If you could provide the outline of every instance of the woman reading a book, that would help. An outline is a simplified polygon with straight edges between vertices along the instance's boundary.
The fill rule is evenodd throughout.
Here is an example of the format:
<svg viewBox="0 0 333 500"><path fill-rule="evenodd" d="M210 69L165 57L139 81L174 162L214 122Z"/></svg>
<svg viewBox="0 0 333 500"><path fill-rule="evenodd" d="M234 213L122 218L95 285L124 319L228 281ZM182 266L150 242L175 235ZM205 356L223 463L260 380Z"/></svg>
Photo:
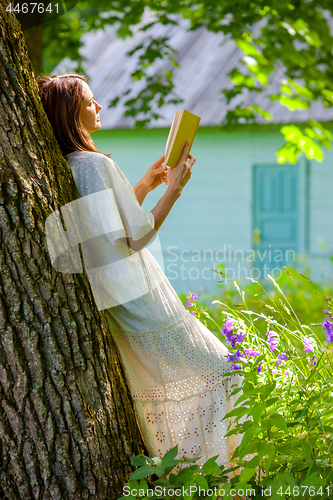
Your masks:
<svg viewBox="0 0 333 500"><path fill-rule="evenodd" d="M110 329L119 349L127 380L135 405L136 415L143 439L150 456L161 456L178 443L178 458L200 456L200 465L213 456L219 455L217 462L228 467L236 444L234 436L224 437L228 430L228 420L220 421L233 405L229 394L241 383L238 376L224 377L229 370L227 359L228 350L202 323L185 308L155 259L144 245L153 238L190 179L195 158L188 153L189 143L185 144L181 158L175 168L167 170L163 165L164 155L158 159L133 189L119 167L107 156L97 151L90 134L101 127L99 112L101 107L94 99L93 94L82 75L71 74L37 78L39 94L62 151L72 172L79 197L102 196L109 211L107 220L103 219L104 228L109 234L96 240L91 252L93 263L89 266L84 257L87 273L100 291L98 309L105 311ZM145 196L163 182L167 183L167 189L154 208L149 213L140 208Z"/></svg>

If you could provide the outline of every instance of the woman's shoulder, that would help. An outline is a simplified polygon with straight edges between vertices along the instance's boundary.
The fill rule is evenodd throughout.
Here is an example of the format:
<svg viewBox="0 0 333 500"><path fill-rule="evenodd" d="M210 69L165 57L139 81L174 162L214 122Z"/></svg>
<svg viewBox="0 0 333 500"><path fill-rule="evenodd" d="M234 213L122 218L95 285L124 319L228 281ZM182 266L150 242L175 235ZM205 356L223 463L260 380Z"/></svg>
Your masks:
<svg viewBox="0 0 333 500"><path fill-rule="evenodd" d="M90 168L94 166L100 169L100 168L114 166L113 160L107 156L103 154L98 152L88 151L81 151L77 150L65 155L65 158L69 166L72 167L86 165L90 167Z"/></svg>
<svg viewBox="0 0 333 500"><path fill-rule="evenodd" d="M65 154L65 159L68 160L76 159L82 157L82 158L97 159L103 161L113 161L109 157L104 154L99 152L89 151L83 150L85 151L78 150L76 150L72 152L66 155Z"/></svg>

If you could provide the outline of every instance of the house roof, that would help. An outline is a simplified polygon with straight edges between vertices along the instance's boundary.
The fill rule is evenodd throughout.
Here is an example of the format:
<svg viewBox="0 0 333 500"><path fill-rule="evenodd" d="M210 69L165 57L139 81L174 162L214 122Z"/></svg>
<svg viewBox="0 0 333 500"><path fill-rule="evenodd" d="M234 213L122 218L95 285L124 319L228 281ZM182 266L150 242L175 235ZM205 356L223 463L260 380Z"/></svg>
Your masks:
<svg viewBox="0 0 333 500"><path fill-rule="evenodd" d="M227 74L238 62L242 55L240 50L232 40L228 39L221 33L212 33L203 28L189 32L187 20L180 19L178 25L154 25L146 31L140 31L138 25L133 28L133 36L123 39L117 38L117 26L109 26L102 30L86 33L83 38L81 53L86 59L82 65L89 80L89 84L97 100L104 108L100 111L101 121L104 129L119 128L132 128L134 124L134 117L124 117L125 107L123 98L114 109L108 107L109 102L129 87L134 91L143 89L141 81L132 83L131 74L135 70L139 55L136 51L131 57L126 54L143 42L147 34L153 37L169 37L169 44L179 52L175 58L180 66L175 68L166 61L159 61L146 71L150 73L158 68L171 69L174 75L175 93L185 101L177 105L166 105L156 111L164 117L149 123L148 127L170 127L176 109L186 109L201 117L201 126L209 126L220 125L227 111L232 106L226 104L221 89L232 88L232 83ZM325 108L319 103L314 103L309 110L291 112L277 101L272 102L267 96L269 91L259 93L247 93L245 101L248 105L254 100L274 117L270 122L259 116L257 123L278 123L305 122L310 118L320 121L333 121L333 108ZM283 71L277 71L271 78L270 94L279 92L280 82L283 77ZM73 62L66 58L54 69L53 73L62 73L73 70ZM238 97L233 100L232 105L237 104Z"/></svg>

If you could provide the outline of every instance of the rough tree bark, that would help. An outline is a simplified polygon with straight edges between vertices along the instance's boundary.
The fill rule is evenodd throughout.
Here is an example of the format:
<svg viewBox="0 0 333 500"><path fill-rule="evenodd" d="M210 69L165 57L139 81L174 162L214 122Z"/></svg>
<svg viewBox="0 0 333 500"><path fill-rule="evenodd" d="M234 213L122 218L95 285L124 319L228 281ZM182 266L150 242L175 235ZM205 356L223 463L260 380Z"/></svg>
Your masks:
<svg viewBox="0 0 333 500"><path fill-rule="evenodd" d="M125 383L118 355L104 316L96 310L88 280L85 274L62 274L52 269L45 234L45 221L49 214L74 199L72 174L61 154L39 99L32 68L19 24L11 14L6 12L6 0L0 0L0 230L0 495L10 500L78 500L85 499L112 500L121 496L122 486L131 471L129 456L138 454L143 448L128 389Z"/></svg>

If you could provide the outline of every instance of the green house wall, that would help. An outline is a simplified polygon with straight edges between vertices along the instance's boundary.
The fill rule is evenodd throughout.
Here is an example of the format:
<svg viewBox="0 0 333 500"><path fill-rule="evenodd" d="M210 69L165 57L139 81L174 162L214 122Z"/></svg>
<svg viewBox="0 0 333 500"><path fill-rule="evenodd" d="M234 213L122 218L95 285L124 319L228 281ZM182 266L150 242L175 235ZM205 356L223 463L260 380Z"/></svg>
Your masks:
<svg viewBox="0 0 333 500"><path fill-rule="evenodd" d="M259 264L253 261L253 248L254 210L255 204L253 184L255 166L269 166L273 168L277 165L275 153L283 144L283 138L276 126L267 127L253 126L228 132L219 128L199 128L191 153L197 158L191 178L159 231L159 237L163 251L165 273L178 293L191 291L212 292L221 277L209 268L217 269L222 262L227 270L226 283L235 280L242 282L249 276L258 277L250 271ZM331 260L333 253L333 152L325 152L325 159L320 163L301 158L297 164L298 218L298 252L295 264L303 271L306 264L310 266L312 279L324 281L333 279L333 266ZM100 151L110 154L134 187L153 162L163 154L168 133L167 129L127 130L101 130L93 134L93 140ZM161 185L146 198L142 207L147 211L151 210L165 191L165 185ZM276 268L273 274L278 278L280 270Z"/></svg>

